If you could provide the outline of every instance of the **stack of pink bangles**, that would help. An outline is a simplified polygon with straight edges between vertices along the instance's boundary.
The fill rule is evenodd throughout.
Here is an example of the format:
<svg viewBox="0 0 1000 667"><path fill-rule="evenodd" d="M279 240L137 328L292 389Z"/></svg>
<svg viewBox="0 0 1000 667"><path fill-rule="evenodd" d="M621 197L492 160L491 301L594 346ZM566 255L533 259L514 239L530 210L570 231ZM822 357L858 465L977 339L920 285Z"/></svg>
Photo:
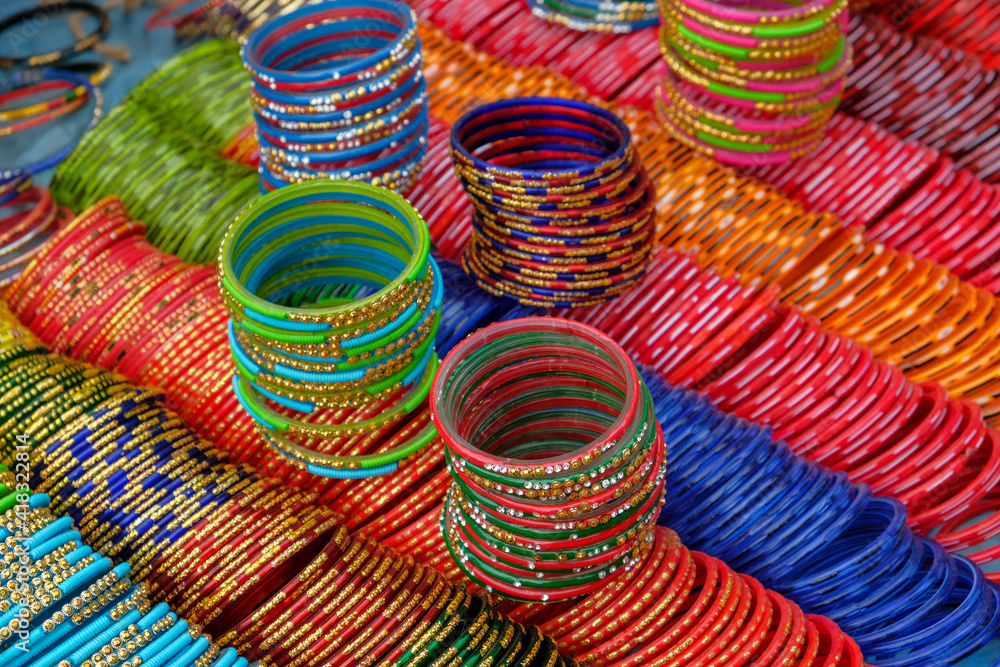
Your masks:
<svg viewBox="0 0 1000 667"><path fill-rule="evenodd" d="M847 0L807 0L798 5L777 0L759 0L752 9L739 0L659 0L664 21L661 27L661 49L666 65L660 93L655 103L661 120L678 141L730 164L755 165L781 163L808 152L822 141L826 126L836 108L851 61L851 47L844 37L848 23Z"/></svg>

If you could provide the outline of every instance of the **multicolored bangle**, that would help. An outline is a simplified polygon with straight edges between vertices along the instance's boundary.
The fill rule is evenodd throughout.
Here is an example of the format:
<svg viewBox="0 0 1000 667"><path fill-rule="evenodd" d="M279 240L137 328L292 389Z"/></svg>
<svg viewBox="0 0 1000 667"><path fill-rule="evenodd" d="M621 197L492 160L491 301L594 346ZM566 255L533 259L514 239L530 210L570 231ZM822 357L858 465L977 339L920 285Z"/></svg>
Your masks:
<svg viewBox="0 0 1000 667"><path fill-rule="evenodd" d="M0 172L0 205L13 197L4 197L9 189L14 189L33 175L51 168L63 161L74 149L81 138L96 125L101 116L103 101L100 91L92 82L89 77L66 71L47 69L21 71L10 77L0 88L0 93L12 92L48 81L61 81L85 90L85 96L79 99L92 101L93 110L89 124L83 129L80 135L53 153L28 165ZM50 108L40 116L11 126L11 132L45 121L77 108L78 104L71 103Z"/></svg>
<svg viewBox="0 0 1000 667"><path fill-rule="evenodd" d="M229 339L238 374L233 384L241 404L252 415L273 447L315 474L350 478L384 474L396 470L403 458L414 455L434 438L430 425L388 452L359 456L340 456L297 443L303 438L328 439L385 428L416 408L426 396L438 362L432 346L438 326L443 289L439 269L430 254L430 242L425 223L400 195L364 182L304 182L272 193L260 199L236 219L225 238L219 255L220 289L231 315ZM377 405L372 417L351 423L321 424L312 416L319 409Z"/></svg>
<svg viewBox="0 0 1000 667"><path fill-rule="evenodd" d="M556 307L593 305L614 298L634 286L646 269L652 242L654 194L644 169L635 152L627 126L611 112L585 103L555 98L517 98L484 105L463 116L452 128L451 149L455 172L474 205L472 237L462 258L465 269L484 289L499 296L513 296L526 305Z"/></svg>
<svg viewBox="0 0 1000 667"><path fill-rule="evenodd" d="M824 129L839 100L851 62L852 48L845 38L848 23L847 0L824 0L797 6L776 2L752 10L713 0L659 0L663 16L661 49L666 65L661 98L655 106L668 132L687 146L728 163L749 166L782 163L811 151L824 137Z"/></svg>
<svg viewBox="0 0 1000 667"><path fill-rule="evenodd" d="M447 356L432 390L432 415L447 448L454 484L447 497L442 522L448 548L465 573L489 590L524 601L556 601L580 596L604 586L643 559L653 535L648 532L662 502L665 452L648 393L624 352L609 338L585 325L549 318L527 318L490 326L465 339Z"/></svg>
<svg viewBox="0 0 1000 667"><path fill-rule="evenodd" d="M348 3L307 5L269 20L249 37L243 49L244 65L253 77L251 93L260 144L261 175L260 190L265 193L289 183L331 179L364 181L406 193L416 178L426 152L428 124L426 103L427 95L415 14L405 4L391 0L352 0Z"/></svg>

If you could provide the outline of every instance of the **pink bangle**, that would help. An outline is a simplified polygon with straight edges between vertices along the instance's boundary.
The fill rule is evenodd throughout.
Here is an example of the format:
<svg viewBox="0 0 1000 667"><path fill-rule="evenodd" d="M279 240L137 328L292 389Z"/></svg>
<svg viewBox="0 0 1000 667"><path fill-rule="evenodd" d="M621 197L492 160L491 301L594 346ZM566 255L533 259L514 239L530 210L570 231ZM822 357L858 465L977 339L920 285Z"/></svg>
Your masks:
<svg viewBox="0 0 1000 667"><path fill-rule="evenodd" d="M800 19L821 11L833 5L837 0L811 0L798 7L790 7L777 0L759 0L759 4L771 4L775 8L763 10L748 10L737 7L729 7L722 4L705 0L684 0L686 4L698 11L724 21L741 22L745 23L749 22L763 25ZM736 3L741 0L732 0Z"/></svg>

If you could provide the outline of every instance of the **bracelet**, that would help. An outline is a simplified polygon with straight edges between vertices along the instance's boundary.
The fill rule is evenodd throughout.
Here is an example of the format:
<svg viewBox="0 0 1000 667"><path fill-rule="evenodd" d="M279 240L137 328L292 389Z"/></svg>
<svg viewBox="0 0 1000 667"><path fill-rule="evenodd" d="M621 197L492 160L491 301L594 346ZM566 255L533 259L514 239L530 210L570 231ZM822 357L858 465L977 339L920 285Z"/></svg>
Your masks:
<svg viewBox="0 0 1000 667"><path fill-rule="evenodd" d="M243 48L244 65L253 77L251 97L259 130L261 172L260 189L263 193L299 181L337 179L363 181L406 193L418 175L426 149L428 126L420 41L416 34L416 17L408 7L392 0L366 0L335 8L309 4L280 15L253 32ZM336 66L313 67L320 62L336 62Z"/></svg>
<svg viewBox="0 0 1000 667"><path fill-rule="evenodd" d="M608 32L619 34L656 26L659 22L659 10L656 3L619 0L610 2L597 2L593 0L524 0L534 15L554 23L560 24L574 30L600 32Z"/></svg>
<svg viewBox="0 0 1000 667"><path fill-rule="evenodd" d="M433 348L443 290L437 264L430 256L426 225L400 196L373 186L343 181L331 184L304 183L277 191L261 199L234 222L219 254L220 288L232 316L228 334L238 373L233 383L238 399L260 426L271 446L318 475L350 477L377 475L397 470L400 459L413 456L431 440L434 431L429 426L392 450L375 455L339 456L296 444L296 434L330 438L388 426L416 408L426 394L437 363ZM317 409L366 404L392 398L374 417L350 424L321 424L284 415L265 404L265 399L307 415ZM294 257L305 246L317 250L314 260L303 264ZM302 214L308 210L311 221L325 219L330 223L306 225ZM353 299L359 287L370 295ZM341 248L334 256L323 245Z"/></svg>
<svg viewBox="0 0 1000 667"><path fill-rule="evenodd" d="M94 32L69 46L53 52L24 56L0 56L0 67L13 67L19 65L35 67L57 63L75 54L92 49L107 33L110 28L110 20L106 12L100 7L94 4L80 0L58 0L58 2L47 3L43 6L24 10L0 19L0 33L10 30L21 23L26 23L41 15L47 20L56 15L76 11L82 11L96 18L99 24Z"/></svg>

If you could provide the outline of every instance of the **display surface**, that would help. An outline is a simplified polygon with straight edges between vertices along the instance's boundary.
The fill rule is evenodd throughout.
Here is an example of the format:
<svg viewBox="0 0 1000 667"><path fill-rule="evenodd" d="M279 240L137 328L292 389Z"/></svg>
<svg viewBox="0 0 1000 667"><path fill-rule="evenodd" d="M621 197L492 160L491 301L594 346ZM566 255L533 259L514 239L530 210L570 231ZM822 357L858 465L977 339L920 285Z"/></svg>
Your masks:
<svg viewBox="0 0 1000 667"><path fill-rule="evenodd" d="M119 6L15 0L0 12L0 289L11 311L0 310L0 531L0 662L19 665L221 667L260 666L861 665L985 667L1000 662L1000 508L998 267L995 9L955 0L924 3L673 0L649 2L366 0L130 0Z"/></svg>

